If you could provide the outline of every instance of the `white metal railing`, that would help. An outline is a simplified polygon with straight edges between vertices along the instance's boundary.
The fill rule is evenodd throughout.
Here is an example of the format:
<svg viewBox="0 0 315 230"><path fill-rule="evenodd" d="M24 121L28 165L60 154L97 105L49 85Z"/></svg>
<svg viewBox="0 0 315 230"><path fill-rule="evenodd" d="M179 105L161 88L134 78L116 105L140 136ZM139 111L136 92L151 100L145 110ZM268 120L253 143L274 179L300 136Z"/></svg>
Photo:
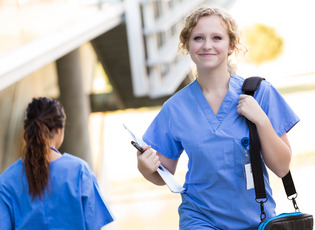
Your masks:
<svg viewBox="0 0 315 230"><path fill-rule="evenodd" d="M126 8L126 19L129 51L131 67L134 96L148 96L153 98L165 96L172 94L178 87L185 78L192 70L190 58L186 56L180 58L178 51L179 34L185 18L191 11L204 4L210 4L228 8L237 0L125 0Z"/></svg>
<svg viewBox="0 0 315 230"><path fill-rule="evenodd" d="M115 4L108 6L94 14L93 16L73 24L68 27L53 34L28 43L17 49L12 51L6 55L0 57L1 68L0 69L0 90L1 90L20 80L31 73L52 62L85 43L95 38L122 23L124 19L124 10L122 2L121 4Z"/></svg>
<svg viewBox="0 0 315 230"><path fill-rule="evenodd" d="M160 97L172 94L191 71L191 62L189 57L180 57L178 51L179 33L185 18L187 14L195 8L202 4L205 0L126 0L126 19L131 67L133 82L133 87L135 96L149 96L153 98Z"/></svg>

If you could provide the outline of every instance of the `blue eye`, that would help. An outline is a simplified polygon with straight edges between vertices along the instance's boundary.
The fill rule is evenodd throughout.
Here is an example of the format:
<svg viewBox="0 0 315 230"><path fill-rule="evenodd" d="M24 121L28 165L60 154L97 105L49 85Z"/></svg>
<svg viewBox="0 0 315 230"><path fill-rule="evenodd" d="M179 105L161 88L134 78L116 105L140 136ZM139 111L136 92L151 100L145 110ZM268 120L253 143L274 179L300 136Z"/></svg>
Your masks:
<svg viewBox="0 0 315 230"><path fill-rule="evenodd" d="M223 39L219 36L215 36L214 35L213 40L220 40Z"/></svg>
<svg viewBox="0 0 315 230"><path fill-rule="evenodd" d="M195 38L194 36L194 40L199 41L204 39L200 36L196 36Z"/></svg>

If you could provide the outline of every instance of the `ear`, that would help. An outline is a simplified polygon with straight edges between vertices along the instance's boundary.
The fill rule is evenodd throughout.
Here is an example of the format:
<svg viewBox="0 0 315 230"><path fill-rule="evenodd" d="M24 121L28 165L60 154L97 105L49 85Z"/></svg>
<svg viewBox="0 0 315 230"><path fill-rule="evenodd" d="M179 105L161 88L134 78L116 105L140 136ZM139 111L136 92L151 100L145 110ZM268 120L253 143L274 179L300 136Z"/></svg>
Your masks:
<svg viewBox="0 0 315 230"><path fill-rule="evenodd" d="M62 132L62 128L55 128L54 131L54 135L60 135Z"/></svg>
<svg viewBox="0 0 315 230"><path fill-rule="evenodd" d="M228 56L232 54L234 50L234 45L232 44L230 44L228 54Z"/></svg>
<svg viewBox="0 0 315 230"><path fill-rule="evenodd" d="M57 134L61 132L61 129L59 128L55 128L54 130L55 134Z"/></svg>

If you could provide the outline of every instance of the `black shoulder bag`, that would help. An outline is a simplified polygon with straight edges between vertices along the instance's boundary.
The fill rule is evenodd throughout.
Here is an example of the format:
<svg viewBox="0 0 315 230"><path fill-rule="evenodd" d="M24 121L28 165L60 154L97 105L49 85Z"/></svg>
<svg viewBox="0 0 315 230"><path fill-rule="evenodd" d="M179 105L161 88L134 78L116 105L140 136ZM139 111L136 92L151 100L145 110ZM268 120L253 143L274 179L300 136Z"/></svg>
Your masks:
<svg viewBox="0 0 315 230"><path fill-rule="evenodd" d="M260 151L260 144L258 135L256 127L252 122L246 119L247 124L249 128L250 138L250 157L254 183L256 198L256 202L260 204L261 215L260 213L261 222L258 227L258 230L313 230L313 216L309 214L301 213L297 205L296 200L297 195L290 171L282 180L288 200L292 200L295 212L287 213L283 213L267 220L266 214L264 210L264 203L268 200L266 195L262 167L263 162L261 158ZM252 77L245 79L242 89L245 94L249 95L254 96L255 91L258 89L261 82L265 78L257 77Z"/></svg>

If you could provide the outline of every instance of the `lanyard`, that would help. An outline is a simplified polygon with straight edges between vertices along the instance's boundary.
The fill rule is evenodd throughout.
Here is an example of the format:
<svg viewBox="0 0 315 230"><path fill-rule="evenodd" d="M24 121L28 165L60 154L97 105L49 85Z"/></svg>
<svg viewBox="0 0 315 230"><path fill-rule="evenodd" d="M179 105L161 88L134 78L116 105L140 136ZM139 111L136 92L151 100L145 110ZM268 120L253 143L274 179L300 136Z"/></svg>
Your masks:
<svg viewBox="0 0 315 230"><path fill-rule="evenodd" d="M56 149L55 148L50 146L50 150L51 149L56 152L60 154L60 152Z"/></svg>

